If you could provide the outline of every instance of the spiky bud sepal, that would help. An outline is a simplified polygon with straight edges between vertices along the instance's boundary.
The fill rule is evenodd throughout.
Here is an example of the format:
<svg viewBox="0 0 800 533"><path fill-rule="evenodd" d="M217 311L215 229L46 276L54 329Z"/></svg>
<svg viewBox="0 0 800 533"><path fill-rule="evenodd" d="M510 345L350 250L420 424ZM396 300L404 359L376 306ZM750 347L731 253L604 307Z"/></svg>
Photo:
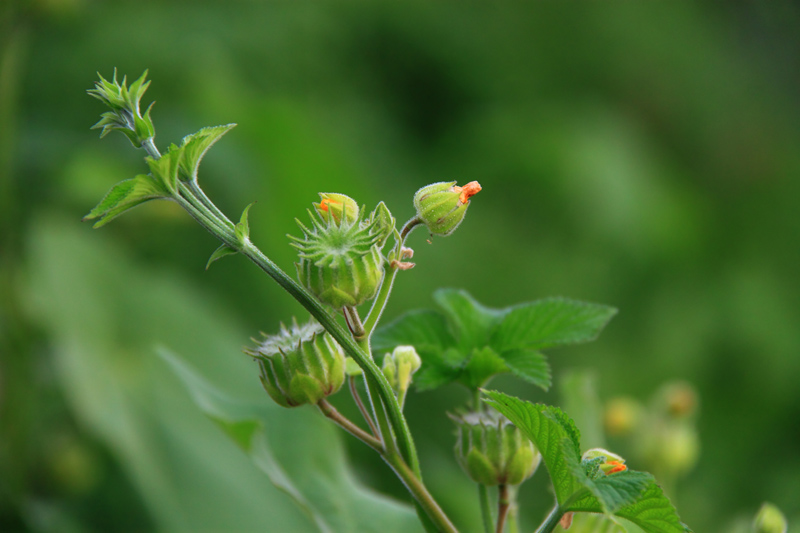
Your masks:
<svg viewBox="0 0 800 533"><path fill-rule="evenodd" d="M331 216L326 220L316 217L309 211L312 222L312 229L297 221L304 234L302 239L289 235L293 246L298 250L300 260L296 265L298 277L302 285L316 296L320 301L337 309L359 305L373 298L376 294L383 276L383 257L380 246L386 240L378 220L363 223L360 216L355 220L344 217L337 221Z"/></svg>
<svg viewBox="0 0 800 533"><path fill-rule="evenodd" d="M273 335L265 335L263 340L254 348L245 351L259 363L261 381L266 391L275 402L284 407L296 407L307 403L314 404L339 390L345 380L345 355L342 349L325 329L313 319L300 327L294 319L290 328L286 328L282 323L280 333Z"/></svg>
<svg viewBox="0 0 800 533"><path fill-rule="evenodd" d="M504 417L495 412L486 412L478 413L473 412L460 415L451 415L457 426L456 458L461 467L473 481L488 486L503 484L510 485L518 485L533 475L541 460L541 456L530 440L525 437L520 430Z"/></svg>

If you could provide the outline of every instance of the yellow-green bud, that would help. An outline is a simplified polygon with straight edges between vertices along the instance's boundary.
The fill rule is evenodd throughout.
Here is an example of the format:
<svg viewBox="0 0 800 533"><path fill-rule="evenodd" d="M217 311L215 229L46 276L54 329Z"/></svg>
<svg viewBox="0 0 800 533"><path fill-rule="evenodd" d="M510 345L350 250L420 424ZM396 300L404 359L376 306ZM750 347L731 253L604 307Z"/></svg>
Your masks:
<svg viewBox="0 0 800 533"><path fill-rule="evenodd" d="M360 209L356 201L349 197L343 194L333 193L319 193L322 201L313 204L321 218L326 222L333 221L334 224L341 225L343 221L348 224L354 224L359 218Z"/></svg>
<svg viewBox="0 0 800 533"><path fill-rule="evenodd" d="M782 512L774 505L770 503L764 503L757 514L753 524L753 529L754 533L786 533L788 528L787 521Z"/></svg>
<svg viewBox="0 0 800 533"><path fill-rule="evenodd" d="M482 189L476 180L462 187L456 186L456 181L435 183L422 188L414 195L414 204L418 217L427 227L431 234L446 236L453 232L463 220L470 202L470 197L476 194Z"/></svg>
<svg viewBox="0 0 800 533"><path fill-rule="evenodd" d="M492 413L469 413L465 415L451 417L457 423L457 441L455 449L457 460L462 468L472 480L483 485L492 486L501 484L514 485L520 484L534 473L542 458L532 443L510 421L499 415Z"/></svg>
<svg viewBox="0 0 800 533"><path fill-rule="evenodd" d="M339 221L330 203L325 205L334 213L321 221L310 212L313 226L310 230L298 220L298 224L304 232L304 239L289 236L294 247L298 249L300 260L296 265L300 283L324 303L336 308L357 306L374 297L383 277L383 258L380 248L380 243L383 236L377 221L364 223L350 217L348 208L341 210L342 217Z"/></svg>
<svg viewBox="0 0 800 533"><path fill-rule="evenodd" d="M413 346L397 346L391 354L386 354L383 361L382 370L390 385L399 397L403 397L408 389L412 379L413 374L421 367L421 359Z"/></svg>
<svg viewBox="0 0 800 533"><path fill-rule="evenodd" d="M270 336L266 336L262 342L246 352L257 360L260 367L262 384L272 399L283 407L296 407L307 403L316 404L320 400L338 391L344 382L345 374L345 356L343 350L323 327L312 319L306 325L298 326L295 320L289 329L282 325L280 333Z"/></svg>
<svg viewBox="0 0 800 533"><path fill-rule="evenodd" d="M610 436L616 436L629 435L641 421L643 408L640 403L631 398L621 397L610 400L606 406L604 414L604 423L606 431Z"/></svg>

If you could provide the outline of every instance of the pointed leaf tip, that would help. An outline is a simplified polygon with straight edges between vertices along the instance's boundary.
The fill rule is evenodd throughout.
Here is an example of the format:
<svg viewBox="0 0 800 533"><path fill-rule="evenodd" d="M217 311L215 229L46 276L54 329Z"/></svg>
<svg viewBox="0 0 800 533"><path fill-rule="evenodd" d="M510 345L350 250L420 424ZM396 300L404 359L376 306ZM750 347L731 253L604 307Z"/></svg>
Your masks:
<svg viewBox="0 0 800 533"><path fill-rule="evenodd" d="M213 252L208 261L204 270L208 270L211 264L216 261L226 256L231 255L238 253L238 252L226 244L222 244Z"/></svg>

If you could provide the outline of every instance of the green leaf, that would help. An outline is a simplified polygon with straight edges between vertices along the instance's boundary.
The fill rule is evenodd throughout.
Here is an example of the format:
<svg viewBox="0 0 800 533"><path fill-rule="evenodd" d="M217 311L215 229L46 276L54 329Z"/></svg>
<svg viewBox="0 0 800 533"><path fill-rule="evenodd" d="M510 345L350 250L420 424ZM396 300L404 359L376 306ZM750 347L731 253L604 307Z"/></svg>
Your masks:
<svg viewBox="0 0 800 533"><path fill-rule="evenodd" d="M501 353L511 349L524 348L536 350L552 347L586 342L594 339L617 311L611 307L561 298L549 298L512 307L492 335L491 345Z"/></svg>
<svg viewBox="0 0 800 533"><path fill-rule="evenodd" d="M473 349L471 355L458 380L469 388L473 390L485 385L491 377L497 374L508 372L509 368L501 358L489 347L485 347L480 349Z"/></svg>
<svg viewBox="0 0 800 533"><path fill-rule="evenodd" d="M189 179L196 182L198 169L199 165L209 148L214 144L225 134L237 125L235 124L229 124L204 128L195 133L184 137L181 144L183 151L183 156L181 160L181 173Z"/></svg>
<svg viewBox="0 0 800 533"><path fill-rule="evenodd" d="M484 391L486 402L507 418L531 440L540 452L552 482L559 505L563 504L577 491L583 487L575 475L572 466L580 458L579 432L570 419L556 407L530 403L496 391ZM563 445L566 438L567 446Z"/></svg>
<svg viewBox="0 0 800 533"><path fill-rule="evenodd" d="M238 239L241 244L245 244L249 239L249 226L248 217L250 208L254 205L255 201L246 207L243 211L239 222L235 226L235 233Z"/></svg>
<svg viewBox="0 0 800 533"><path fill-rule="evenodd" d="M170 191L173 195L176 194L177 188L179 166L182 156L182 148L177 147L175 144L171 144L167 152L157 159L150 157L145 158L152 175L157 182L161 183L166 190Z"/></svg>
<svg viewBox="0 0 800 533"><path fill-rule="evenodd" d="M205 268L207 271L211 264L221 258L226 256L231 255L238 253L236 250L225 244L222 244L213 252L209 259Z"/></svg>
<svg viewBox="0 0 800 533"><path fill-rule="evenodd" d="M362 487L345 467L343 462L332 460L330 450L343 451L324 435L334 429L327 425L328 431L321 432L319 427L298 428L293 425L291 434L264 408L267 398L260 402L248 402L238 401L222 393L179 358L167 350L161 350L160 354L170 364L202 411L224 429L276 486L290 496L298 506L311 516L321 531L346 531L383 530L405 531L406 526L418 530L420 526L411 521L415 516L409 507L393 503ZM328 445L291 463L281 463L273 447L276 440L285 439L288 435L297 444L321 439ZM375 522L375 512L384 514L385 519L399 521L378 526Z"/></svg>
<svg viewBox="0 0 800 533"><path fill-rule="evenodd" d="M442 309L449 329L458 346L465 354L469 354L473 348L481 348L488 345L490 336L494 327L503 316L503 312L487 308L476 301L470 294L463 290L449 289L439 289L434 294L434 299Z"/></svg>
<svg viewBox="0 0 800 533"><path fill-rule="evenodd" d="M414 383L418 390L433 389L456 380L464 363L460 352L447 348L454 345L455 341L449 331L445 319L438 311L418 310L406 313L390 323L376 330L371 340L373 353L389 352L399 345L413 345L422 359L422 367L414 377Z"/></svg>
<svg viewBox="0 0 800 533"><path fill-rule="evenodd" d="M669 499L664 495L662 490L651 477L649 483L639 494L634 502L624 506L614 512L614 516L628 520L648 533L687 533L693 531L682 522L676 510ZM587 496L569 504L568 510L596 513L603 512L602 506L595 496ZM626 472L624 472L606 477L606 484L618 484L614 480ZM630 473L649 476L649 474L637 472ZM618 485L614 490L621 490ZM606 490L605 486L600 490Z"/></svg>
<svg viewBox="0 0 800 533"><path fill-rule="evenodd" d="M597 464L589 464L583 463L571 453L565 453L565 457L578 481L589 491L599 505L601 512L612 514L623 507L634 503L647 486L654 482L653 476L647 473L628 470L610 475L606 475L598 471ZM564 506L564 511L577 511L582 509L573 507L570 503ZM591 468L591 472L587 472L587 467ZM587 505L586 501L581 505ZM586 499L581 497L581 501Z"/></svg>
<svg viewBox="0 0 800 533"><path fill-rule="evenodd" d="M502 353L501 357L509 368L513 374L530 383L538 386L546 390L551 386L552 381L550 367L544 354L534 350L522 349L514 349Z"/></svg>
<svg viewBox="0 0 800 533"><path fill-rule="evenodd" d="M149 200L166 197L167 192L156 183L150 176L141 174L131 179L120 182L114 186L91 212L85 216L84 220L100 219L94 225L95 229L103 226L124 212Z"/></svg>

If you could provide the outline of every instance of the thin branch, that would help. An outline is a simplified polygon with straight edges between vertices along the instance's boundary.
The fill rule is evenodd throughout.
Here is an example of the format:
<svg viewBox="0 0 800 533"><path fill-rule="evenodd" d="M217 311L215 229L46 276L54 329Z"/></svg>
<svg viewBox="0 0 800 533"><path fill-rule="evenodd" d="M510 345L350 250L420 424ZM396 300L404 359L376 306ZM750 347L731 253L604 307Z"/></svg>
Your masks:
<svg viewBox="0 0 800 533"><path fill-rule="evenodd" d="M343 429L380 453L383 453L383 446L380 440L367 433L352 422L343 415L324 399L318 402L317 406L324 415L333 421Z"/></svg>
<svg viewBox="0 0 800 533"><path fill-rule="evenodd" d="M349 388L352 396L363 417L370 428L373 435L376 436L379 434L377 428L374 423L361 398L356 386L356 381L355 376L349 376L348 380L349 382Z"/></svg>

